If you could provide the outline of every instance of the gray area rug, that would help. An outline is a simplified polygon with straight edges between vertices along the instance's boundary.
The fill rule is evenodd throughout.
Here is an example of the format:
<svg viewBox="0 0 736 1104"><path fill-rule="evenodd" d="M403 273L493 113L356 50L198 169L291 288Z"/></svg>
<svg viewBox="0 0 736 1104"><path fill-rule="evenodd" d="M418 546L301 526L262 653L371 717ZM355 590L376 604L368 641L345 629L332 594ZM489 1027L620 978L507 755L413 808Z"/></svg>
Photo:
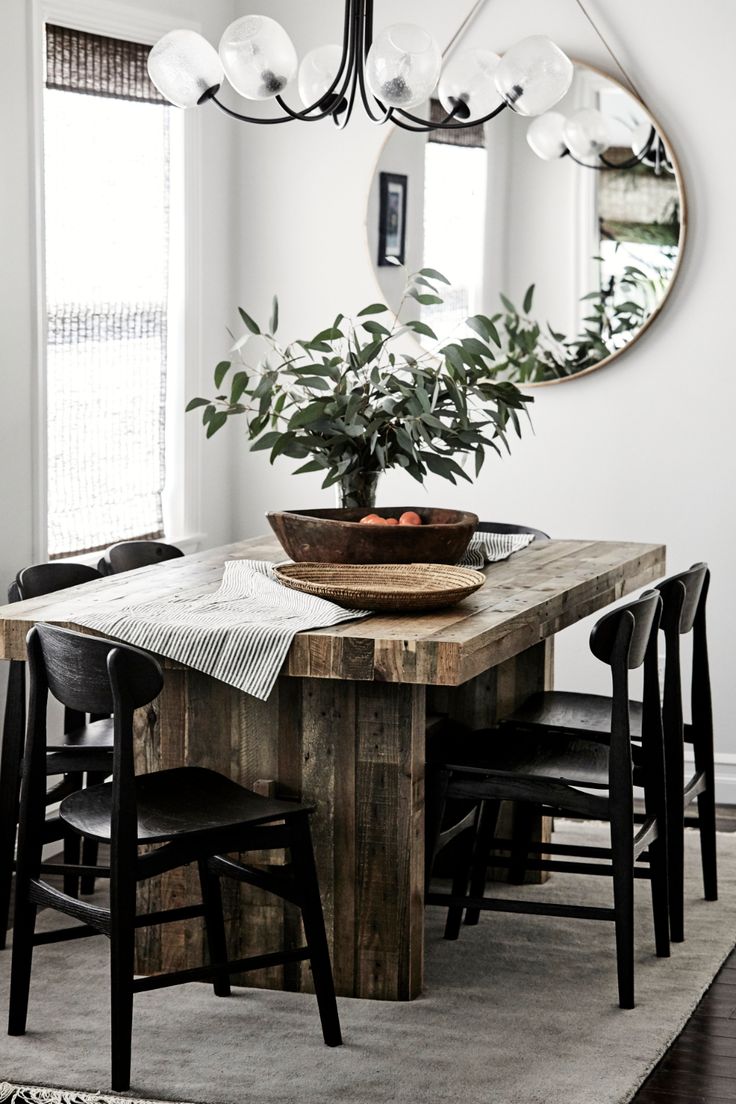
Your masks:
<svg viewBox="0 0 736 1104"><path fill-rule="evenodd" d="M210 1104L373 1104L397 1102L492 1104L625 1104L683 1025L736 941L736 836L719 835L721 901L708 904L701 899L697 835L688 831L687 938L667 961L654 958L648 882L637 881L637 1009L623 1013L617 1008L613 924L487 913L477 928L464 929L457 944L441 940L444 912L432 908L427 915L427 991L417 1002L396 1003L343 999L339 1002L346 1045L335 1050L323 1047L313 997L242 988L230 1000L217 1000L206 985L194 985L138 995L135 1007L131 1098ZM27 1035L0 1040L0 1101L16 1104L102 1104L121 1099L108 1092L107 942L97 938L37 948ZM521 890L534 898L610 903L610 880L556 875L544 886ZM567 825L554 837L604 842L604 829L591 825ZM0 956L5 1011L9 954ZM20 1087L29 1085L65 1085L66 1093Z"/></svg>

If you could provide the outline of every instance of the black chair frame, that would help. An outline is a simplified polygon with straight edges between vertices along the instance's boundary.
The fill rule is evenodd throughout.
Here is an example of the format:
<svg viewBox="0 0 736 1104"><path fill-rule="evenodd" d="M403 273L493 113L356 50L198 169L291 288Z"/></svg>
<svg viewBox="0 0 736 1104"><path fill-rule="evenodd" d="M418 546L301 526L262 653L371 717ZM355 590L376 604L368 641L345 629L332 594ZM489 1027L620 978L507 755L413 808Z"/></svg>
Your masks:
<svg viewBox="0 0 736 1104"><path fill-rule="evenodd" d="M152 702L163 686L163 673L154 658L130 646L39 624L27 636L31 684L30 713L23 774L8 1031L12 1036L25 1033L34 946L101 934L110 939L112 1088L127 1091L130 1081L133 997L138 993L189 982L211 980L216 996L229 996L229 975L288 963L311 962L325 1044L339 1046L341 1037L309 828L310 808L260 797L223 780L257 805L252 822L189 831L160 829L156 849L139 853L140 833L133 745L133 711ZM115 734L112 782L73 795L62 803L60 815L75 826L74 809L87 808L90 835L96 823L105 824L110 844L110 867L63 864L62 872L110 878L110 907L80 901L49 885L41 878L45 792L46 713L49 693L74 710L113 713ZM306 938L305 946L233 960L228 958L219 876L238 877L291 902L301 908ZM134 940L136 928L196 917L204 918L210 964L141 978L134 976ZM136 883L193 862L198 863L201 902L141 915L136 914ZM292 863L274 873L232 863L225 854L289 848ZM83 924L42 933L34 932L38 908L52 908ZM167 792L191 771L222 780L213 772L183 767L140 777L147 782L160 778Z"/></svg>

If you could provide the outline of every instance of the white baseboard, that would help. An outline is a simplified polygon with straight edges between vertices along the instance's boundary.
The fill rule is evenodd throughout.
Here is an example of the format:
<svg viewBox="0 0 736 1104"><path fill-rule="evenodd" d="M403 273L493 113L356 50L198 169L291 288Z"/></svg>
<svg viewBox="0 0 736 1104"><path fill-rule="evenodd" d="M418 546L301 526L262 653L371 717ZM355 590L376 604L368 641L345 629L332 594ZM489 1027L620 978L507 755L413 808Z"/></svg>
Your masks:
<svg viewBox="0 0 736 1104"><path fill-rule="evenodd" d="M728 753L716 753L715 762L716 803L726 805L736 805L736 754ZM692 763L692 755L686 754L686 763Z"/></svg>

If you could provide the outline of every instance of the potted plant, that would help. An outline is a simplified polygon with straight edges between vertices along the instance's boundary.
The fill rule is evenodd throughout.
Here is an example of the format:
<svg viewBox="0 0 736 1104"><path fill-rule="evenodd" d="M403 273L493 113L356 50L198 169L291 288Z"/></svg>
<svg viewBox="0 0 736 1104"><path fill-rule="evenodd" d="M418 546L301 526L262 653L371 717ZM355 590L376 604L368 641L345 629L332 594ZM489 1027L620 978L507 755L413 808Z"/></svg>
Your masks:
<svg viewBox="0 0 736 1104"><path fill-rule="evenodd" d="M509 381L494 380L492 366L502 342L491 319L479 313L465 320L473 335L441 343L427 324L419 320L401 318L410 299L424 306L443 302L437 286L450 282L434 268L424 268L409 276L398 313L394 318L385 303L371 303L350 320L340 313L330 325L310 338L283 344L277 339L278 303L275 296L269 326L264 330L240 307L239 313L245 328L232 347L233 357L218 363L214 371L215 397L191 399L186 410L201 409L208 439L222 428L230 418L243 416L252 450L269 450L272 464L280 455L303 461L295 473L317 472L324 475L322 487L339 486L342 506L373 506L379 474L397 466L421 483L429 472L450 480L472 480L459 461L472 459L476 476L480 471L488 449L508 448L509 429L520 435L520 414L531 400ZM406 352L400 339L410 331L438 342L433 349Z"/></svg>

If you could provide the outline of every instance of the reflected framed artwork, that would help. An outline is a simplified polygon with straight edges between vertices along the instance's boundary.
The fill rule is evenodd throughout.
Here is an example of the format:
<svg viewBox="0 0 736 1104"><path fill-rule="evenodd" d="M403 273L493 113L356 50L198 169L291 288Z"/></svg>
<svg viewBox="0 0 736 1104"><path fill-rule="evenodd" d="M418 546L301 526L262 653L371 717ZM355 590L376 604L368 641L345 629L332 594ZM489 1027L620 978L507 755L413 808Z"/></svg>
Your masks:
<svg viewBox="0 0 736 1104"><path fill-rule="evenodd" d="M380 193L378 239L378 253L377 262L379 266L404 263L405 257L406 219L408 180L407 175L384 172L380 172Z"/></svg>

